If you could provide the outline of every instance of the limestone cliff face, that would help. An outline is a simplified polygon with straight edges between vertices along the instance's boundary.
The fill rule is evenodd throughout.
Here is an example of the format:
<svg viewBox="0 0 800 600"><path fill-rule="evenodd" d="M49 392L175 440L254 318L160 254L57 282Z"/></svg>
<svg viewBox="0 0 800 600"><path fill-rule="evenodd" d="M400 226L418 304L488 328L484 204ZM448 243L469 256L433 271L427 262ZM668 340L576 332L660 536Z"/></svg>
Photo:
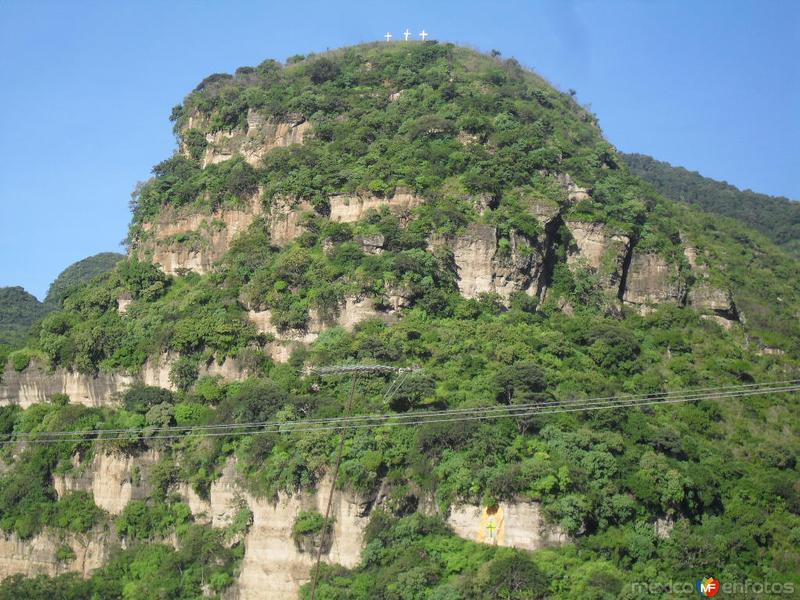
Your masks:
<svg viewBox="0 0 800 600"><path fill-rule="evenodd" d="M330 315L322 315L317 309L310 309L307 327L303 330L278 331L272 322L272 313L268 310L252 310L248 311L248 317L260 332L272 335L275 340L268 345L267 350L273 360L279 362L285 362L290 356L293 350L299 346L312 343L324 329L335 326L340 326L351 332L357 324L370 318L380 318L386 321L394 321L394 315L389 312L381 311L376 308L373 299L366 297L347 297Z"/></svg>
<svg viewBox="0 0 800 600"><path fill-rule="evenodd" d="M731 292L713 283L706 260L694 246L684 240L684 255L691 267L696 280L689 290L687 296L687 304L699 311L706 314L702 315L717 322L726 329L730 329L741 320L740 315Z"/></svg>
<svg viewBox="0 0 800 600"><path fill-rule="evenodd" d="M301 511L315 510L324 514L332 483L330 477L324 477L313 491L302 491L291 495L281 494L275 501L256 497L246 490L236 468L235 460L229 459L220 477L212 484L208 499L201 498L184 482L174 490L189 505L196 520L217 527L226 527L241 508L249 508L253 514L253 522L244 539L245 553L236 582L224 595L229 600L281 600L297 597L300 586L309 580L315 556L296 547L291 536L292 526ZM114 548L124 542L110 533L92 532L86 536L68 535L47 531L29 540L19 540L16 536L0 537L0 580L17 573L32 575L43 573L51 575L72 571L87 575L107 561ZM455 534L477 542L533 550L563 543L568 539L561 530L543 521L538 504L525 502L503 502L495 510L467 504L454 504L447 520ZM135 456L113 452L99 453L87 464L73 458L74 473L56 477L55 484L59 497L71 489L91 492L99 506L114 515L119 514L130 500L147 497L151 491L146 482L149 470L160 458L155 451ZM341 490L334 490L332 498L333 534L330 549L323 556L324 560L351 568L359 564L364 541L364 533L374 503L380 503L380 498L369 499ZM58 562L55 552L64 544L69 545L77 555L74 560ZM435 512L432 503L426 512Z"/></svg>
<svg viewBox="0 0 800 600"><path fill-rule="evenodd" d="M296 200L285 198L277 198L273 202L269 212L268 221L272 246L284 247L304 232L301 223L303 215L307 213L313 213L313 206L305 200Z"/></svg>
<svg viewBox="0 0 800 600"><path fill-rule="evenodd" d="M546 547L559 545L568 541L568 536L559 527L545 523L538 504L526 502L511 503L502 502L496 507L489 508L470 504L455 505L451 510L447 522L456 534L466 539L481 543L516 548L533 551Z"/></svg>
<svg viewBox="0 0 800 600"><path fill-rule="evenodd" d="M249 227L263 212L260 194L256 194L240 208L222 208L211 214L198 213L185 215L166 212L156 222L143 224L144 235L131 247L131 254L141 259L147 259L160 266L165 273L173 275L182 270L187 270L202 274L210 272L215 264L224 256L234 238Z"/></svg>
<svg viewBox="0 0 800 600"><path fill-rule="evenodd" d="M68 394L71 402L88 406L101 406L113 402L113 397L130 386L134 379L128 375L103 373L92 376L60 369L51 372L37 363L32 363L27 369L19 373L9 366L5 370L0 387L0 405L16 404L24 408L37 403L45 402L57 393Z"/></svg>
<svg viewBox="0 0 800 600"><path fill-rule="evenodd" d="M626 235L612 231L603 223L577 221L566 221L565 224L572 238L567 251L567 264L574 270L581 267L585 267L600 276L600 285L605 289L616 294L623 283L624 265L631 247L631 239Z"/></svg>
<svg viewBox="0 0 800 600"><path fill-rule="evenodd" d="M202 157L203 167L230 159L236 154L240 154L253 166L258 166L263 157L273 148L284 147L294 144L302 144L311 127L310 123L300 114L291 114L280 118L266 115L251 109L248 113L244 127L235 128L230 131L220 130L208 132L209 125L206 117L196 114L190 117L188 128L208 131L205 135L207 144ZM183 149L188 155L188 149Z"/></svg>
<svg viewBox="0 0 800 600"><path fill-rule="evenodd" d="M79 535L48 530L29 539L21 540L14 533L7 536L0 534L0 581L17 574L28 576L45 575L54 576L68 572L77 572L85 577L107 562L117 541L113 535L103 532L90 532L84 535ZM75 555L75 559L65 560L58 560L57 553L62 546L69 546Z"/></svg>
<svg viewBox="0 0 800 600"><path fill-rule="evenodd" d="M445 243L451 247L457 272L459 290L464 297L473 298L482 293L496 293L506 300L514 293L521 291L534 295L543 270L544 260L544 248L536 241L530 240L520 234L512 233L506 245L499 247L496 228L490 225L472 224L463 234Z"/></svg>
<svg viewBox="0 0 800 600"><path fill-rule="evenodd" d="M96 453L89 464L82 464L77 456L73 458L74 469L69 475L54 475L54 486L59 497L71 491L83 491L93 494L95 504L112 515L117 515L121 513L130 500L143 500L149 498L152 490L147 482L150 470L159 461L159 452L151 450L136 456L121 453L103 452Z"/></svg>
<svg viewBox="0 0 800 600"><path fill-rule="evenodd" d="M149 359L138 374L109 373L85 374L59 368L52 371L35 362L22 372L17 372L9 366L5 370L0 386L0 406L14 404L26 409L33 404L49 401L55 393L63 393L69 396L70 402L87 406L105 406L115 404L121 395L133 385L138 384L162 387L175 391L175 385L169 380L170 367L180 356L174 353L166 353L154 359ZM199 366L199 376L219 376L228 381L240 380L246 377L247 373L237 361L229 357L221 365L213 361Z"/></svg>
<svg viewBox="0 0 800 600"><path fill-rule="evenodd" d="M394 213L399 215L421 204L422 199L406 190L399 189L390 197L367 196L352 194L333 195L330 199L330 220L336 222L351 223L363 219L370 210L378 210L385 206Z"/></svg>
<svg viewBox="0 0 800 600"><path fill-rule="evenodd" d="M678 265L668 263L665 258L656 254L642 253L634 250L629 265L622 298L624 302L642 307L665 303L680 305L685 302L686 288L679 271Z"/></svg>

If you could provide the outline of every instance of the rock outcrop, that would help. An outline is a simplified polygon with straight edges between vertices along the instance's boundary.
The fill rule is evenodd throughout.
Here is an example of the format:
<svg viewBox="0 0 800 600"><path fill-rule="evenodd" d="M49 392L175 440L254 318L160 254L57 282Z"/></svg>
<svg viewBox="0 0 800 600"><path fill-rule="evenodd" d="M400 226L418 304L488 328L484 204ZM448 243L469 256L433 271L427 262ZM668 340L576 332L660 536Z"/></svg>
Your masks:
<svg viewBox="0 0 800 600"><path fill-rule="evenodd" d="M88 406L102 406L112 403L115 396L129 387L135 379L126 375L115 373L102 373L90 375L59 369L51 372L34 361L21 373L9 367L5 369L0 387L0 405L16 404L23 408L34 404L48 401L54 394L68 394L71 402Z"/></svg>
<svg viewBox="0 0 800 600"><path fill-rule="evenodd" d="M281 493L274 501L256 497L246 490L236 468L235 459L229 459L220 476L211 486L208 498L201 498L184 482L174 490L190 508L196 521L220 528L228 526L241 509L252 510L253 522L244 538L245 552L236 582L225 594L226 598L242 600L282 600L296 596L301 585L308 581L315 558L314 554L297 548L292 539L292 527L300 512L313 510L324 514L332 484L331 477L323 477L314 491L301 491L291 495ZM16 536L0 537L0 579L18 573L33 575L41 573L53 575L73 570L87 577L93 570L105 564L114 548L121 543L110 533L96 532L83 536L47 531L29 540L20 540ZM469 504L453 505L447 520L457 535L476 542L532 550L564 543L568 538L560 528L544 523L538 504L526 502L502 502L495 510ZM56 476L54 483L60 496L72 489L91 492L97 505L114 515L120 514L129 500L147 497L151 491L147 483L148 472L160 457L155 451L135 456L111 453L98 454L83 465L76 456L72 474ZM373 501L342 490L333 490L332 501L333 533L330 548L323 555L324 560L350 568L358 565ZM55 554L63 544L69 545L77 557L60 562Z"/></svg>
<svg viewBox="0 0 800 600"><path fill-rule="evenodd" d="M93 494L95 504L112 515L119 515L130 500L144 500L150 497L152 490L148 482L151 467L159 461L159 453L153 450L134 456L118 452L97 452L88 464L81 464L78 456L73 457L73 470L68 474L54 476L54 486L59 497L71 491L83 491Z"/></svg>
<svg viewBox="0 0 800 600"><path fill-rule="evenodd" d="M659 255L650 253L641 253L634 250L627 271L622 298L623 302L641 307L666 303L681 305L685 302L686 289L680 274L678 265L669 263L665 258Z"/></svg>
<svg viewBox="0 0 800 600"><path fill-rule="evenodd" d="M506 244L499 246L496 227L489 225L471 224L463 234L445 242L451 247L458 277L459 292L466 298L473 298L482 293L495 293L507 300L513 293L521 291L534 295L542 273L544 264L544 249L537 243L520 234L512 233Z"/></svg>
<svg viewBox="0 0 800 600"><path fill-rule="evenodd" d="M9 367L5 369L0 387L0 406L14 404L24 408L50 400L56 394L66 394L72 403L88 406L105 406L117 404L121 394L137 383L175 390L175 386L169 379L170 368L179 355L167 352L156 359L149 359L138 374L108 373L86 374L70 371L60 368L51 371L34 361L24 371L18 372ZM245 370L235 359L228 357L221 365L214 361L199 366L199 376L218 376L227 381L243 379L247 374Z"/></svg>
<svg viewBox="0 0 800 600"><path fill-rule="evenodd" d="M397 189L392 197L365 196L354 194L345 194L335 195L330 198L330 220L334 222L350 223L358 221L364 218L370 210L378 210L385 206L394 213L399 215L421 204L421 198L405 190Z"/></svg>
<svg viewBox="0 0 800 600"><path fill-rule="evenodd" d="M367 297L347 297L330 315L323 315L316 309L309 310L309 318L306 328L302 330L279 331L272 321L272 313L268 310L249 310L248 315L249 319L256 327L260 333L270 334L274 339L269 345L267 349L272 359L277 362L286 362L295 348L312 343L324 329L335 326L340 326L351 332L359 322L375 317L389 321L394 319L394 315L377 309L373 300Z"/></svg>
<svg viewBox="0 0 800 600"><path fill-rule="evenodd" d="M210 214L198 213L183 215L166 210L156 222L143 224L144 233L134 244L131 249L131 254L141 259L147 259L160 266L165 273L174 275L184 270L193 271L200 274L209 273L228 250L233 239L249 227L263 212L260 193L257 193L242 206L235 208L222 208Z"/></svg>
<svg viewBox="0 0 800 600"><path fill-rule="evenodd" d="M305 231L301 223L304 213L313 213L313 206L305 200L295 200L287 198L275 198L269 211L268 222L270 233L270 240L273 246L284 247Z"/></svg>
<svg viewBox="0 0 800 600"><path fill-rule="evenodd" d="M258 166L265 155L272 149L297 144L302 144L311 127L310 123L300 114L292 114L279 118L265 115L251 108L247 114L245 125L228 131L222 130L206 133L206 147L201 158L203 167L228 160L236 154L241 154L250 165ZM209 126L207 121L202 115L193 115L189 121L189 127L206 131ZM184 148L184 153L189 151Z"/></svg>
<svg viewBox="0 0 800 600"><path fill-rule="evenodd" d="M574 270L582 266L586 267L599 276L601 287L617 295L623 282L624 267L625 262L631 247L631 241L629 236L610 230L608 226L602 223L578 221L566 221L565 224L572 238L567 251L567 264Z"/></svg>
<svg viewBox="0 0 800 600"><path fill-rule="evenodd" d="M109 533L92 531L83 535L47 530L31 538L23 540L13 533L7 536L0 534L0 581L17 574L28 576L45 575L54 576L68 572L75 572L87 577L96 569L107 563L117 542L116 538ZM69 546L75 558L60 560L57 555L60 548Z"/></svg>
<svg viewBox="0 0 800 600"><path fill-rule="evenodd" d="M687 304L696 310L705 313L704 317L714 320L726 329L730 329L741 320L732 293L728 290L713 284L706 262L701 260L698 250L684 240L684 255L689 263L696 280L687 293Z"/></svg>
<svg viewBox="0 0 800 600"><path fill-rule="evenodd" d="M534 551L545 547L560 545L568 541L568 536L559 527L545 523L538 504L529 502L518 502L514 503L502 502L497 506L490 508L469 504L463 504L452 507L447 522L458 536L477 542Z"/></svg>

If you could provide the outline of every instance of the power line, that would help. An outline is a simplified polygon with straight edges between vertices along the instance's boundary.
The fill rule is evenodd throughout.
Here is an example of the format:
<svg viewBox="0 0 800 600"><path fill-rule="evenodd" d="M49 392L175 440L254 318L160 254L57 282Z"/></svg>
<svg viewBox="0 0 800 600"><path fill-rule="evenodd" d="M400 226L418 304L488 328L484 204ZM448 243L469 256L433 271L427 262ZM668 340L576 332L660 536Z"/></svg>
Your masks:
<svg viewBox="0 0 800 600"><path fill-rule="evenodd" d="M398 413L385 413L347 417L335 417L286 421L266 421L201 425L172 426L159 428L159 433L200 431L207 430L252 428L257 427L329 424L352 420L356 421L386 419L414 419L418 418L489 411L504 411L510 408L517 410L529 408L536 409L553 406L569 406L589 403L622 402L641 399L654 400L678 395L682 396L702 394L706 392L719 392L736 391L756 388L761 389L772 389L777 386L785 386L800 385L800 379L761 383L741 384L700 388L634 395L630 394L613 396L538 402L524 404L483 406L479 407L445 409L437 411ZM34 437L44 435L51 436L85 434L138 433L151 430L152 426L139 428L75 430L69 431L19 433L0 435L0 438L14 436L18 438L27 436Z"/></svg>
<svg viewBox="0 0 800 600"><path fill-rule="evenodd" d="M665 392L660 394L612 397L515 405L507 405L397 414L379 414L300 421L269 421L254 423L168 428L162 428L136 440L177 439L191 437L212 437L250 435L261 433L294 433L335 431L349 427L361 429L385 426L410 426L438 423L505 418L515 418L606 409L625 408L706 400L713 400L778 393L800 392L800 380L763 384L749 384L694 390ZM99 438L86 436L114 433L133 434L151 432L152 428L141 429L46 432L17 434L18 439L3 440L0 444L17 443L21 441L36 443L50 443L92 441L124 441L124 438ZM171 434L172 430L183 432Z"/></svg>

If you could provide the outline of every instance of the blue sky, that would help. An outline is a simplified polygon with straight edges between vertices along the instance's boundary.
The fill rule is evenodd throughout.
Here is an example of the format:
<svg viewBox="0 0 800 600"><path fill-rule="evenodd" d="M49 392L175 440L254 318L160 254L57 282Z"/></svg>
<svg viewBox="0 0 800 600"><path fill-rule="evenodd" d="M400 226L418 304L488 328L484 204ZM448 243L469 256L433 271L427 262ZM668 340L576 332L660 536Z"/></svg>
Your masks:
<svg viewBox="0 0 800 600"><path fill-rule="evenodd" d="M800 68L796 59L800 28L800 2L716 0L586 1L352 1L208 1L64 2L0 0L0 261L0 285L21 285L41 298L54 277L69 263L99 251L118 250L127 230L129 194L137 181L147 179L151 166L170 155L175 145L167 115L202 78L214 72L232 72L239 66L376 39L388 30L398 35L407 27L418 33L423 27L436 39L466 44L487 51L494 48L534 69L561 89L577 89L579 101L591 105L610 141L623 151L639 151L755 191L800 198Z"/></svg>

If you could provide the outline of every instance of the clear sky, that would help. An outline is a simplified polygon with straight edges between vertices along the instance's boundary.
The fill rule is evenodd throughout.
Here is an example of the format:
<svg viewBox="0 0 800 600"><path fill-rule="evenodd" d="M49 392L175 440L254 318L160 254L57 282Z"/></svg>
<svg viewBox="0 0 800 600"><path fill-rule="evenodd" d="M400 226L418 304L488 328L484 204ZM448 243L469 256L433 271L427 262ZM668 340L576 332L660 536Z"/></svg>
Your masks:
<svg viewBox="0 0 800 600"><path fill-rule="evenodd" d="M0 0L0 285L21 285L41 298L54 277L71 262L101 251L119 250L127 228L129 195L136 182L148 178L151 166L169 156L175 145L167 115L204 76L275 58L378 39L388 30L398 36L407 26L417 33L424 27L434 39L466 44L484 50L497 49L541 74L562 90L572 89L597 114L608 139L621 150L641 152L756 191L800 199L800 2L763 0L537 1L303 1L149 1L111 2Z"/></svg>

